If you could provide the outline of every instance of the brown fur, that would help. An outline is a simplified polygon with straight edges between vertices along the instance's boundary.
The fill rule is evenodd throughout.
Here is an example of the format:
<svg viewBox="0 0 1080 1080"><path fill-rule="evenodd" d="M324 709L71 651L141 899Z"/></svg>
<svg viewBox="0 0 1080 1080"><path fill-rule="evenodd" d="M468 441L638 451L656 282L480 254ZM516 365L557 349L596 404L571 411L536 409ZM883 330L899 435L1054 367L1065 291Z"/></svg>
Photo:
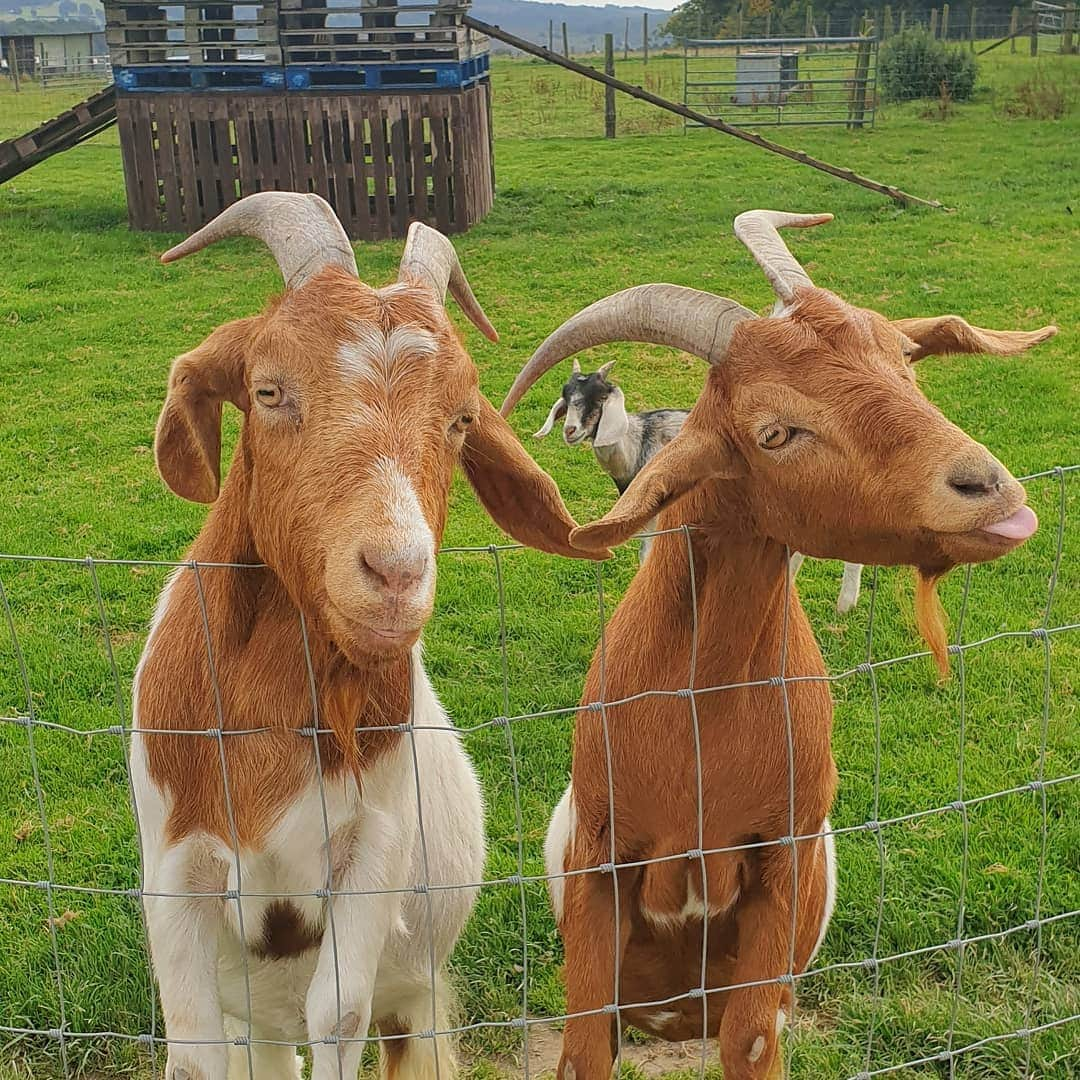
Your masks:
<svg viewBox="0 0 1080 1080"><path fill-rule="evenodd" d="M982 346L985 334L956 319L906 321L900 328L817 289L802 292L790 317L741 323L725 360L714 367L682 433L649 463L606 516L571 535L587 550L621 543L659 512L661 530L692 523L690 534L661 535L612 618L586 680L582 705L643 694L631 703L578 713L571 780L577 821L565 859L566 870L684 855L679 859L618 871L620 925L616 928L613 875L600 872L567 877L560 926L566 945L567 1010L571 1014L599 1009L613 999L616 953L621 963L620 1002L676 999L701 983L703 921L695 918L672 928L656 916L678 916L691 888L719 911L708 921L705 982L710 991L741 983L761 983L700 998L623 1011L624 1020L668 1039L718 1036L726 1080L757 1080L781 1074L776 1010L790 1011L790 988L772 979L805 969L826 905L823 840L776 843L782 837L818 834L832 802L837 778L830 748L832 704L824 663L796 593L787 586L787 550L863 563L912 564L922 569L921 611L931 611L932 581L958 562L995 558L1016 544L979 530L1010 515L1023 503L1024 491L982 448L944 418L918 391L909 362L914 355ZM601 1013L567 1020L559 1080L608 1080L612 1062L612 1016ZM1001 476L982 498L966 497L948 486L948 478ZM808 431L774 452L760 446L761 433L779 424ZM1050 335L994 335L1014 352ZM931 616L919 621L939 656L945 638ZM782 676L799 682L709 690ZM701 836L694 725L701 745ZM697 656L692 670L693 596L696 592ZM669 693L693 685L696 703ZM749 1060L757 1038L766 1040L759 1058ZM656 1020L659 1009L678 1016Z"/></svg>
<svg viewBox="0 0 1080 1080"><path fill-rule="evenodd" d="M175 363L156 435L156 458L165 481L181 496L215 503L188 557L199 563L267 564L265 569L181 569L158 627L146 649L138 686L139 727L153 733L146 740L150 776L172 800L166 831L173 841L201 829L229 843L233 826L241 845L256 846L292 799L310 782L316 762L313 739L299 730L319 726L333 733L318 739L318 760L328 777L347 769L357 776L400 737L392 728L409 717L409 651L431 611L429 596L388 608L361 587L358 552L394 541L376 460L391 457L411 481L437 546L443 534L452 470L459 459L493 520L524 543L573 556L567 537L574 525L551 479L533 463L503 420L478 391L476 370L438 299L420 285L377 292L340 270L325 270L300 290L279 296L262 315L226 324ZM432 333L437 353L398 355L394 368L350 381L338 366L338 349L365 328L389 332L403 326ZM222 403L238 407L245 416L229 476L219 486ZM405 636L387 644L368 628L391 619ZM285 399L274 409L259 403L259 388L281 387ZM300 616L306 627L313 671L307 670Z"/></svg>
<svg viewBox="0 0 1080 1080"><path fill-rule="evenodd" d="M259 957L279 959L296 956L319 945L322 935L323 927L311 927L304 920L297 907L286 900L275 900L268 905L263 916L262 936L254 950Z"/></svg>

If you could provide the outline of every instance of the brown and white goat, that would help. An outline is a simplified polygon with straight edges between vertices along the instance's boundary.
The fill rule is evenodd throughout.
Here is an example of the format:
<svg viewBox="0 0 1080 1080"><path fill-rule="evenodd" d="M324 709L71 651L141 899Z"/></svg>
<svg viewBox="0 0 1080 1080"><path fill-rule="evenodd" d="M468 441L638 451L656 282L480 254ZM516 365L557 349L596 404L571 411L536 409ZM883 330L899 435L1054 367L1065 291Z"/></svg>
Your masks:
<svg viewBox="0 0 1080 1080"><path fill-rule="evenodd" d="M521 542L568 555L571 520L551 479L536 465L477 387L477 371L443 309L447 285L475 326L495 338L446 238L421 224L412 226L396 283L377 290L361 283L346 235L327 204L313 195L266 193L243 199L163 258L169 262L229 235L256 235L273 250L288 287L262 314L225 324L174 363L154 445L160 473L177 495L215 504L188 556L195 564L251 564L251 568L191 567L175 573L162 594L135 681L137 727L131 760L145 862L146 915L169 1047L166 1080L280 1079L301 1076L294 1043L311 1043L314 1080L355 1079L370 1022L385 1036L383 1060L391 1077L426 1078L453 1073L452 1047L416 1033L447 1029L444 964L474 902L483 867L483 806L476 776L425 675L418 640L433 605L436 551L444 530L452 470L459 463L493 519ZM229 401L244 414L232 467L219 493L222 405ZM251 1047L226 1042L251 1035Z"/></svg>
<svg viewBox="0 0 1080 1080"><path fill-rule="evenodd" d="M567 1019L559 1080L608 1080L618 1028L613 1002L625 1021L668 1040L717 1037L726 1080L782 1076L778 1034L790 1012L791 976L804 970L822 940L835 897L835 862L827 818L837 781L830 746L832 703L822 656L788 577L787 551L863 563L914 565L928 582L958 564L996 559L1028 538L1038 525L1021 486L989 452L944 418L916 387L912 363L931 353L1016 353L1054 334L1053 326L1032 333L980 331L956 316L891 321L814 286L778 236L777 227L814 225L830 218L751 211L736 219L735 231L763 267L781 301L778 313L761 319L728 299L671 285L644 285L600 300L551 335L520 374L503 407L504 415L543 372L582 349L618 339L673 345L710 362L705 388L678 436L649 462L603 518L570 534L573 544L594 552L627 539L658 513L661 530L692 523L689 534L662 534L613 615L589 672L575 731L571 783L551 822L546 849L552 896L566 951ZM936 599L931 586L920 593L924 607ZM579 872L613 863L625 869Z"/></svg>

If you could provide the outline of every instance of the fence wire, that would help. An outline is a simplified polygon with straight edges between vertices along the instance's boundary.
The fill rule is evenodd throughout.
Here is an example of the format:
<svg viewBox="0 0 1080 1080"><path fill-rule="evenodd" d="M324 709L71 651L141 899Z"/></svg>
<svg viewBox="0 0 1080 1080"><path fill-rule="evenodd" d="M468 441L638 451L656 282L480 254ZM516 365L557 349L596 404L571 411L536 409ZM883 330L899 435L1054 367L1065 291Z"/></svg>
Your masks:
<svg viewBox="0 0 1080 1080"><path fill-rule="evenodd" d="M328 1044L372 1046L404 1038L432 1040L436 1076L445 1076L447 1064L440 1061L439 1039L507 1032L520 1037L522 1048L521 1070L527 1078L531 1075L530 1032L537 1026L589 1015L612 1015L619 1031L617 1054L620 1065L626 1046L624 1013L634 1009L661 1009L684 1002L701 1002L705 1018L700 1043L693 1055L701 1078L715 1056L708 1038L708 1003L733 990L775 984L791 988L791 1015L784 1035L788 1075L824 1075L802 1069L804 1042L816 1023L814 1009L803 1009L796 1023L796 991L805 981L836 972L869 977L869 993L865 1030L854 1038L849 1030L844 1037L861 1069L843 1074L854 1080L931 1069L931 1074L955 1078L966 1061L981 1050L998 1045L1019 1044L1019 1075L1032 1079L1072 1076L1080 1058L1047 1064L1038 1058L1036 1036L1075 1024L1074 1046L1080 1039L1080 1008L1065 1007L1062 1015L1047 1015L1040 999L1040 978L1046 965L1045 936L1048 928L1069 925L1080 928L1080 908L1048 904L1046 889L1048 863L1056 835L1065 835L1053 830L1048 795L1065 790L1075 805L1080 773L1075 760L1060 768L1050 748L1050 720L1054 705L1054 643L1080 641L1080 621L1055 617L1068 527L1067 481L1080 466L1054 468L1022 479L1026 482L1049 482L1055 490L1055 519L1043 523L1043 530L1054 529L1049 563L1039 563L1038 574L1045 574L1046 590L1038 609L1016 612L1025 629L1000 628L991 633L971 634L973 567L964 572L951 652L957 696L955 724L955 798L883 818L883 719L881 677L891 670L929 657L926 651L877 657L875 637L881 604L879 574L875 571L869 594L869 611L862 662L826 676L791 675L787 669L787 628L794 592L788 587L784 606L782 644L777 673L769 678L719 685L699 685L699 634L715 634L718 628L698 626L697 584L690 526L671 531L683 534L688 554L689 591L692 601L690 660L685 687L674 690L645 687L631 694L608 696L606 626L611 605L605 595L604 571L598 563L595 569L596 612L599 624L599 699L582 710L572 701L563 706L513 713L511 707L514 678L508 645L513 608L508 598L505 558L518 544L443 548L441 559L458 556L490 559L494 577L494 602L497 608L498 686L501 714L455 728L467 736L502 732L508 766L505 777L510 785L514 872L507 874L487 873L483 880L455 882L434 881L429 872L429 842L422 809L423 774L416 748L417 734L428 732L454 737L447 729L417 721L412 700L408 720L392 727L408 740L417 809L417 840L420 850L421 879L390 889L349 889L336 880L330 857L331 829L324 786L319 735L334 735L321 716L319 690L309 645L308 628L301 615L300 633L310 694L310 725L295 730L298 752L306 754L308 743L318 781L326 865L322 886L313 891L265 892L245 888L241 868L242 858L227 769L226 742L275 730L268 727L247 727L227 715L220 687L203 584L207 574L250 573L260 568L253 564L170 562L155 560L72 558L0 554L0 600L10 641L11 686L18 686L24 704L0 716L0 731L24 732L26 760L43 848L45 877L1 877L0 883L7 891L10 906L21 904L26 897L44 897L49 941L48 962L55 991L55 1013L21 1021L21 1015L0 1013L0 1034L9 1037L9 1051L30 1040L38 1050L54 1047L53 1058L64 1078L82 1075L87 1057L79 1044L131 1044L145 1050L144 1075L163 1076L164 1055L159 1052L170 1043L190 1046L195 1040L170 1039L159 1025L155 1008L146 1008L139 1030L102 1030L74 1019L59 937L65 918L59 914L67 897L113 897L134 903L138 911L148 1001L152 1000L146 908L147 901L217 898L234 905L240 934L244 937L243 900L318 899L327 913L323 948L329 941L336 981L337 1034L295 1042L257 1036L252 1021L250 975L247 950L242 950L248 1015L241 1032L227 1033L223 1040L204 1040L198 1045L223 1045L244 1055L248 1080L260 1080L268 1074L257 1069L260 1046L306 1048ZM530 990L530 975L545 932L529 919L528 889L551 883L552 875L528 872L532 859L526 844L536 825L525 809L533 804L525 777L535 774L535 761L530 769L530 726L541 720L567 720L582 711L600 717L607 757L610 841L608 862L553 876L563 879L595 873L611 880L615 907L615 980L610 1001L595 1009L570 1013L539 1009ZM707 856L752 852L778 846L788 847L792 854L791 931L785 973L773 978L712 987L707 977L708 923L703 938L699 979L682 993L647 1001L622 1001L618 940L620 890L618 873L667 862L682 862L700 867L703 907L709 911ZM205 730L140 728L122 678L100 574L104 567L122 567L141 572L166 569L172 574L190 573L194 577L215 701L214 727ZM220 765L237 887L218 890L164 891L147 888L140 815L129 760L133 734L148 738L181 736L213 741ZM709 696L752 687L773 687L779 692L786 733L788 826L786 834L733 845L711 846L704 822L705 781L702 765L702 740L710 738L699 722L698 707ZM694 771L687 781L695 786L698 811L695 848L644 859L618 862L615 829L615 804L610 732L620 706L652 697L686 700L693 736ZM336 902L353 896L424 896L427 907L428 962L431 994L431 1026L407 1035L359 1032L352 1036L341 1034L344 1009L339 962L340 929L335 922ZM30 565L84 569L89 579L97 627L105 657L116 722L103 726L80 726L41 718L43 695L33 687L32 667L19 630L20 618L8 583L12 570ZM137 875L136 886L79 883L60 879L38 741L45 734L86 742L92 738L113 738L123 760L121 787L126 787L133 806L135 849L122 852ZM800 682L821 682L839 689L865 679L869 688L873 760L869 814L865 819L803 835L795 827L796 790L794 728L798 721L787 695L791 686ZM437 987L440 979L435 947L434 896L446 890L489 891L503 887L514 890L520 918L520 962L514 970L520 975L520 1011L515 1015L461 1017L457 1020L441 1018ZM1022 782L974 795L969 754L972 742L969 661L1011 641L1026 642L1038 650L1041 673L1041 702L1034 773ZM870 836L876 860L876 892L872 905L872 942L866 955L830 957L800 971L795 958L795 930L799 900L798 881L799 844L819 839L857 838ZM888 951L883 946L887 889L887 836L899 844L903 829L914 830L934 821L957 821L961 833L953 936ZM997 929L970 932L968 907L971 873L972 812L991 805L1012 806L1009 800L1034 797L1038 812L1037 862L1025 870L1034 877L1034 902L1029 915ZM1026 937L1030 940L1030 969L1019 976L1024 982L1023 1023L1008 1030L997 1030L971 1037L961 1016L969 958L977 947ZM940 975L942 983L949 982L947 1021L937 1050L910 1057L898 1055L884 1030L883 1009L889 998L884 978L903 960L921 959L951 976ZM845 906L867 898L845 893L844 862L839 857L839 893L834 921L845 919ZM927 896L911 895L900 899L915 908L927 901ZM92 1019L92 1008L80 1001L76 1017ZM356 726L355 733L386 731L386 726ZM1059 851L1066 865L1075 863L1076 851ZM459 985L468 979L466 972L455 972ZM339 1080L348 1079L338 1056ZM35 597L35 604L50 603L49 596ZM845 761L840 760L842 791ZM484 926L480 928L481 941L487 940ZM1001 980L1007 981L1008 972L1000 971ZM569 744L569 724L564 733ZM5 916L0 902L0 921Z"/></svg>

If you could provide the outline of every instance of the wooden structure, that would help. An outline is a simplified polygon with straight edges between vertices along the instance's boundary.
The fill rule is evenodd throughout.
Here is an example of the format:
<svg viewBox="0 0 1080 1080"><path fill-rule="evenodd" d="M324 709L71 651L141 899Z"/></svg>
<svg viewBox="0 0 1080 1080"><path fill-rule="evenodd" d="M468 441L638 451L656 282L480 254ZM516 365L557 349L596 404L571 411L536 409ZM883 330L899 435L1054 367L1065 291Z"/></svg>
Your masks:
<svg viewBox="0 0 1080 1080"><path fill-rule="evenodd" d="M0 142L0 184L5 182L57 153L64 151L97 134L116 121L115 89L110 86L68 110L45 122L20 137Z"/></svg>
<svg viewBox="0 0 1080 1080"><path fill-rule="evenodd" d="M114 71L130 222L134 228L184 231L199 227L241 196L266 189L314 191L329 200L352 238L373 239L404 235L411 221L422 220L448 233L463 231L488 213L494 196L487 38L464 24L463 0L273 0L251 4L209 4L202 0L152 6L127 0L106 0L107 35Z"/></svg>

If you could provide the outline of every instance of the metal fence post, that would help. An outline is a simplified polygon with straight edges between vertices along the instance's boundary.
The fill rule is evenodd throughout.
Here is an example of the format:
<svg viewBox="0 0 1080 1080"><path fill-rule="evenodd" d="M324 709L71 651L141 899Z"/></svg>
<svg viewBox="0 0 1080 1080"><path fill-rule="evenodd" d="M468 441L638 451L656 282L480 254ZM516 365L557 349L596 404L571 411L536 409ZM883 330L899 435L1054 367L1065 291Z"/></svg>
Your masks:
<svg viewBox="0 0 1080 1080"><path fill-rule="evenodd" d="M615 138L616 126L615 91L611 85L605 85L605 138L611 139ZM607 32L604 36L604 70L606 75L615 76L613 34Z"/></svg>

